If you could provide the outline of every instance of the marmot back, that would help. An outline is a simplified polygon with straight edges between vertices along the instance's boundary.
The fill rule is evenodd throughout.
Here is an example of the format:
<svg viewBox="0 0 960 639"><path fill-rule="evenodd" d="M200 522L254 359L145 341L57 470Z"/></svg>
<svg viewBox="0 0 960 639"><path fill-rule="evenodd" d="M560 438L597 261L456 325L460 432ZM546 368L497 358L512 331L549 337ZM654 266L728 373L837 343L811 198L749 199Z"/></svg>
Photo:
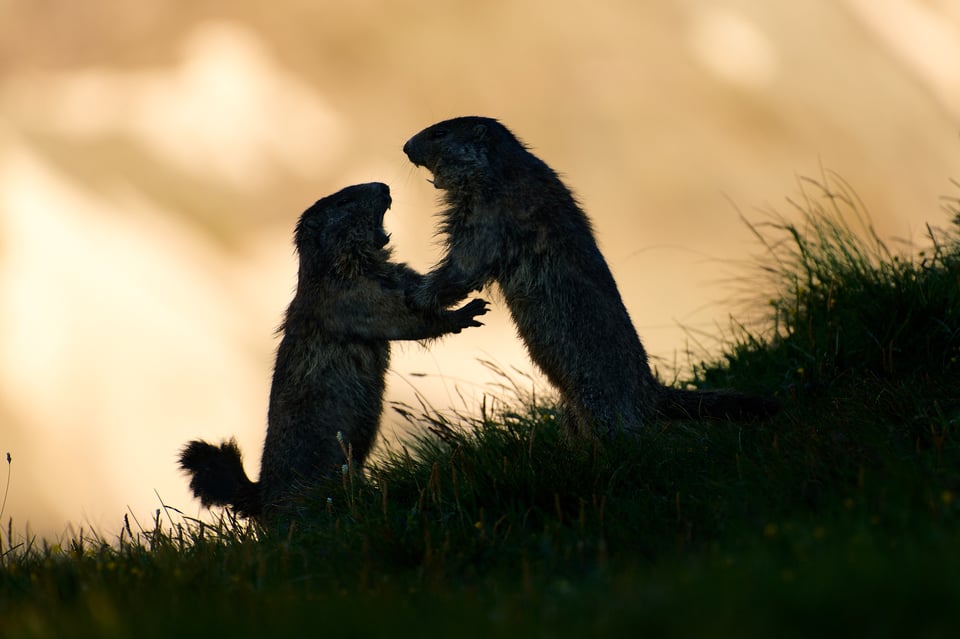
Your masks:
<svg viewBox="0 0 960 639"><path fill-rule="evenodd" d="M180 455L180 466L191 475L191 487L204 505L228 505L244 516L268 514L291 504L298 494L321 478L334 476L345 462L338 436L350 447L353 463L362 466L372 448L380 423L390 340L424 340L481 324L474 318L486 312L486 303L477 299L456 310L412 311L405 302L405 290L419 282L422 276L405 265L391 262L382 220L391 202L388 186L378 183L350 186L313 204L298 220L294 240L299 259L298 288L280 327L282 337L276 356L259 480L253 483L244 473L238 447L232 441L217 446L201 441L189 442Z"/></svg>

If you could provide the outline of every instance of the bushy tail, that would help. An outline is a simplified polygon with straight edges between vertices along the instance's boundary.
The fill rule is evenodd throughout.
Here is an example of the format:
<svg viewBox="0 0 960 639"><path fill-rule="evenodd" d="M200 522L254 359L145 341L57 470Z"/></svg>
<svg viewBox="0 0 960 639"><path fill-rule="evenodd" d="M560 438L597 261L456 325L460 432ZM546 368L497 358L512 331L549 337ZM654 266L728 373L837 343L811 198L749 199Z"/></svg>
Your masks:
<svg viewBox="0 0 960 639"><path fill-rule="evenodd" d="M780 403L774 399L725 390L711 390L707 391L678 389L670 387L662 387L658 398L657 409L658 417L672 419L728 419L736 421L747 421L770 417L779 412Z"/></svg>
<svg viewBox="0 0 960 639"><path fill-rule="evenodd" d="M180 453L179 462L180 468L190 474L190 488L204 506L231 506L240 516L251 517L259 515L262 511L262 501L258 484L248 478L243 468L241 453L235 439L222 442L219 447L200 440L189 442Z"/></svg>

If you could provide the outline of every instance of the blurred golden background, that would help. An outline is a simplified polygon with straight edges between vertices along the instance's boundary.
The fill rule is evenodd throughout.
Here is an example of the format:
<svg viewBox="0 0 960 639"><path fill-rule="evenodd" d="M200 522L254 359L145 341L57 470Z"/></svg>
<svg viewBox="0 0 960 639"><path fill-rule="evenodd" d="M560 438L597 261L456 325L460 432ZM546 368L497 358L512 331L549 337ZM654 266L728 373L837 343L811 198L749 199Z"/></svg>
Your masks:
<svg viewBox="0 0 960 639"><path fill-rule="evenodd" d="M500 118L563 176L587 209L639 332L662 371L686 363L686 349L710 346L736 308L731 298L755 275L732 264L759 251L737 210L756 218L760 209L789 210L784 198L796 193L796 177L834 169L862 195L881 236L920 242L925 223L946 224L939 197L957 193L950 178L960 178L960 2L956 0L650 0L414 2L233 1L3 0L0 4L0 451L14 456L4 520L47 537L80 525L111 535L128 509L143 521L163 501L193 515L201 512L175 466L176 451L189 438L237 436L255 477L264 430L276 328L296 282L291 236L296 216L314 200L350 183L377 180L391 184L395 203L387 219L397 256L424 270L439 257L433 231L436 193L400 152L405 139L434 121L468 113ZM436 406L476 409L478 398L500 380L478 362L487 359L506 370L531 370L503 307L497 305L486 326L423 348L415 344L395 345L389 399L412 402L414 387ZM384 431L391 439L402 421L387 409Z"/></svg>

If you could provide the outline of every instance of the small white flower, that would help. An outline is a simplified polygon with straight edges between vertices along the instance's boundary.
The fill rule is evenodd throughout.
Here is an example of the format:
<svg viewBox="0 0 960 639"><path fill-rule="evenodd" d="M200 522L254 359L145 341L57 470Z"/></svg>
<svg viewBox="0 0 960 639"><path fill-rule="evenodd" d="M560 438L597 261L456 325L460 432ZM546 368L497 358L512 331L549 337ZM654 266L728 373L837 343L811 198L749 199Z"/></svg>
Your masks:
<svg viewBox="0 0 960 639"><path fill-rule="evenodd" d="M339 443L343 443L343 435L342 431L337 431L336 436L336 438Z"/></svg>
<svg viewBox="0 0 960 639"><path fill-rule="evenodd" d="M342 472L344 475L348 474L349 470L349 468L348 464L343 464L342 468Z"/></svg>

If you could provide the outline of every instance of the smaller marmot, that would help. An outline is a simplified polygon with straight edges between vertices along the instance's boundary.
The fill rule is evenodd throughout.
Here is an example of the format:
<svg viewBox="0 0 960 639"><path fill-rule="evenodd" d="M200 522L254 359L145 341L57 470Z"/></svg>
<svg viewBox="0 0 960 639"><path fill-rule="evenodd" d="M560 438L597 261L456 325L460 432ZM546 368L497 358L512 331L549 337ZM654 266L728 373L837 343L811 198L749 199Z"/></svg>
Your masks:
<svg viewBox="0 0 960 639"><path fill-rule="evenodd" d="M725 391L696 391L666 387L653 376L644 350L606 262L597 245L590 220L558 175L497 120L481 117L461 117L434 124L412 137L402 148L412 163L433 173L433 185L442 191L446 208L440 215L446 253L409 299L417 309L441 309L496 281L530 356L560 393L565 426L576 432L609 435L619 431L643 428L658 416L690 418L742 418L771 415L779 406L774 400Z"/></svg>
<svg viewBox="0 0 960 639"><path fill-rule="evenodd" d="M382 220L391 203L389 187L381 182L351 186L320 200L302 214L296 226L295 245L299 258L298 287L279 330L283 336L276 355L259 481L253 483L244 472L239 449L233 439L216 446L203 441L190 441L180 453L179 466L190 475L190 488L204 505L230 506L241 516L258 516L276 513L316 480L336 475L345 461L337 434L351 447L353 464L362 465L372 447L380 422L391 340L425 340L482 324L474 318L487 312L486 302L477 298L456 310L410 310L404 292L416 286L422 276L405 265L391 262Z"/></svg>

